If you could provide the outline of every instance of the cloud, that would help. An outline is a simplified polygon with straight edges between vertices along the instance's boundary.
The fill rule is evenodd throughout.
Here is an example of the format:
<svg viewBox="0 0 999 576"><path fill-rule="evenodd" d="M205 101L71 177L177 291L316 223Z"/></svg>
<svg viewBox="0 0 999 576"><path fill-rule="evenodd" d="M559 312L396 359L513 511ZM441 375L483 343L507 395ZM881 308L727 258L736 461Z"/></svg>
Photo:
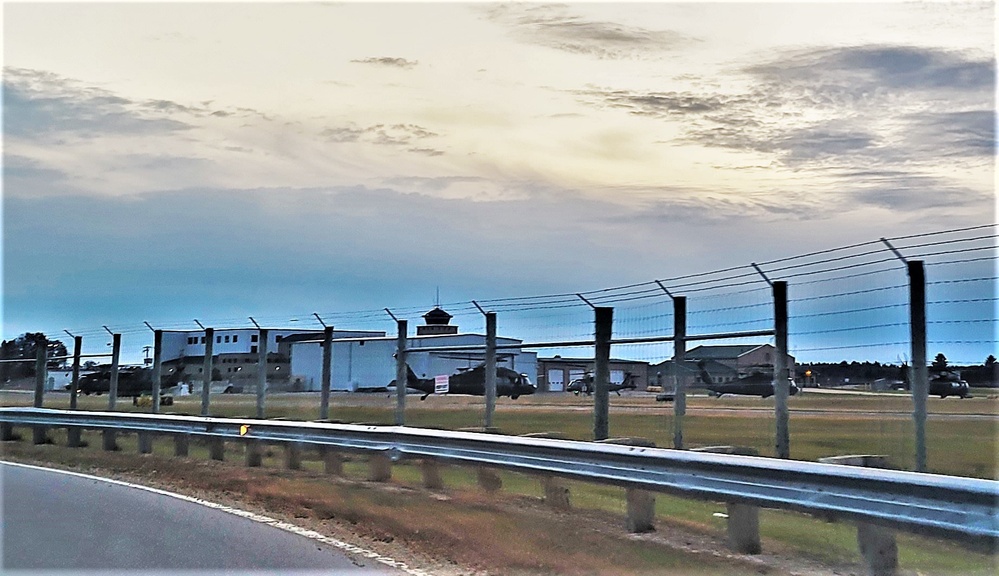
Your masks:
<svg viewBox="0 0 999 576"><path fill-rule="evenodd" d="M674 49L689 39L676 32L665 30L653 30L606 21L589 20L570 12L564 5L525 5L503 4L489 8L486 13L488 18L507 27L519 40L571 53L592 56L603 59L642 58L650 53Z"/></svg>
<svg viewBox="0 0 999 576"><path fill-rule="evenodd" d="M995 84L995 60L943 49L923 47L891 45L868 45L860 46L814 49L786 54L771 62L747 67L746 71L761 78L786 83L803 83L819 90L847 90L857 95L878 90L900 90L993 91Z"/></svg>
<svg viewBox="0 0 999 576"><path fill-rule="evenodd" d="M420 63L417 61L413 61L402 58L382 57L375 58L368 58L351 60L350 63L366 64L407 69L411 69Z"/></svg>
<svg viewBox="0 0 999 576"><path fill-rule="evenodd" d="M156 134L189 129L190 125L156 112L174 112L184 107L163 101L155 101L149 105L144 105L96 87L90 87L48 72L5 67L3 79L3 105L4 128L6 136L23 137L39 140L56 135L89 138L107 134Z"/></svg>
<svg viewBox="0 0 999 576"><path fill-rule="evenodd" d="M396 146L411 146L417 141L438 136L438 134L416 124L379 124L363 127L359 127L351 123L343 126L329 127L320 132L321 136L332 142L340 143L349 142L365 142L374 144ZM418 149L419 153L425 153L425 149Z"/></svg>

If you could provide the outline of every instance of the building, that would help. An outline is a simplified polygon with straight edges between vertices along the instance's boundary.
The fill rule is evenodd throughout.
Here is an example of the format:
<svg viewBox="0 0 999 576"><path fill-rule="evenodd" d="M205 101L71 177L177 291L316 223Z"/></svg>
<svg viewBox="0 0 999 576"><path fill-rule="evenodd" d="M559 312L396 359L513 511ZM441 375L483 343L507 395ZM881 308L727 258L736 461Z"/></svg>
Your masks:
<svg viewBox="0 0 999 576"><path fill-rule="evenodd" d="M556 392L563 392L571 381L582 377L594 371L594 358L564 358L557 355L551 358L538 358L537 386L539 391ZM645 390L648 385L648 363L643 361L610 359L610 383L621 384L629 373L635 378L636 389Z"/></svg>
<svg viewBox="0 0 999 576"><path fill-rule="evenodd" d="M451 315L437 307L424 315L426 325L417 327L417 335L407 337L407 362L416 375L422 378L432 378L439 375L452 375L462 370L474 368L485 361L485 334L458 333L458 327L450 324ZM338 391L352 391L386 388L396 377L396 365L397 337L381 333L376 336L361 336L338 338L334 341L331 353L332 366L331 389ZM303 390L320 390L322 381L322 337L290 341L291 372L293 381L298 382ZM497 365L509 368L532 377L537 374L537 354L514 348L504 348L497 351ZM422 353L411 349L443 346L481 346L482 350L460 351L430 351ZM497 336L497 345L519 345L521 340Z"/></svg>
<svg viewBox="0 0 999 576"><path fill-rule="evenodd" d="M701 365L712 379L712 383L732 382L754 373L773 371L776 348L770 344L752 345L699 346L687 351L685 357L688 373L694 383L702 382L699 374ZM672 359L649 367L649 380L656 385L672 389L674 372ZM795 358L787 354L786 365L790 375L795 373Z"/></svg>
<svg viewBox="0 0 999 576"><path fill-rule="evenodd" d="M256 384L259 362L260 330L255 328L223 329L215 330L212 354L213 366L213 380L229 382L236 391ZM163 378L167 381L193 383L203 381L204 359L207 344L205 331L163 331L161 358ZM322 338L324 332L281 329L269 329L267 333L267 380L279 389L283 385L292 390L290 355L292 343L305 339ZM359 331L334 331L334 338L370 335L384 336L385 332Z"/></svg>

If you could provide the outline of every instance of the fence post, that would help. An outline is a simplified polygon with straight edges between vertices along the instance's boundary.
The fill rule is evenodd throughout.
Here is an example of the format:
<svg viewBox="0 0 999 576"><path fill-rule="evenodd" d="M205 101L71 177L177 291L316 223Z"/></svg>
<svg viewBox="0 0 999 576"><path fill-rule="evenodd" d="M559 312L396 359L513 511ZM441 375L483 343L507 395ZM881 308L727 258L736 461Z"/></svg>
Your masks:
<svg viewBox="0 0 999 576"><path fill-rule="evenodd" d="M160 413L160 399L162 380L162 342L163 334L162 330L157 330L154 334L154 356L156 356L158 351L159 362L154 358L154 368L152 380L151 392L152 396L151 413L156 414Z"/></svg>
<svg viewBox="0 0 999 576"><path fill-rule="evenodd" d="M926 311L925 279L924 261L907 261L909 281L910 311L910 325L912 364L910 385L914 408L915 448L916 471L924 473L927 469L926 434L927 402L929 392L927 360Z"/></svg>
<svg viewBox="0 0 999 576"><path fill-rule="evenodd" d="M108 410L113 412L116 408L118 391L119 377L120 352L121 346L121 334L112 334L112 357L108 404ZM154 376L156 369L156 365L154 362Z"/></svg>
<svg viewBox="0 0 999 576"><path fill-rule="evenodd" d="M35 379L34 402L33 404L35 408L41 408L43 403L44 387L47 374L46 369L47 340L43 339L36 344ZM46 428L41 426L37 426L33 428L33 443L37 445L49 443L52 441L46 436Z"/></svg>
<svg viewBox="0 0 999 576"><path fill-rule="evenodd" d="M159 384L162 374L162 348L163 330L154 330L154 359L152 379L153 405L153 410L157 410ZM138 432L138 449L141 454L148 454L152 453L152 435L145 432Z"/></svg>
<svg viewBox="0 0 999 576"><path fill-rule="evenodd" d="M75 411L78 407L79 382L80 368L80 364L82 349L82 336L74 336L74 347L72 373L72 377L70 403L70 409Z"/></svg>
<svg viewBox="0 0 999 576"><path fill-rule="evenodd" d="M609 392L610 372L609 368L612 332L613 307L595 307L595 358L594 381L594 440L606 440L609 435Z"/></svg>
<svg viewBox="0 0 999 576"><path fill-rule="evenodd" d="M261 328L259 331L259 347L257 383L256 390L256 416L259 420L265 418L265 397L267 382L267 377L268 329Z"/></svg>
<svg viewBox="0 0 999 576"><path fill-rule="evenodd" d="M685 358L686 348L686 296L677 296L673 298L674 320L674 355L673 359L675 388L674 393L674 432L673 445L674 449L683 449L683 420L686 410L686 391L687 387L686 380Z"/></svg>
<svg viewBox="0 0 999 576"><path fill-rule="evenodd" d="M408 329L406 320L397 320L398 329L396 359L396 398L397 402L395 412L395 424L399 426L404 426L405 416L406 393L408 378L406 351L407 341L407 331Z"/></svg>
<svg viewBox="0 0 999 576"><path fill-rule="evenodd" d="M47 374L46 367L47 341L43 338L40 342L36 342L35 377L35 384L33 404L34 408L41 408L43 404L44 387Z"/></svg>
<svg viewBox="0 0 999 576"><path fill-rule="evenodd" d="M343 476L343 458L339 452L329 447L320 447L319 451L323 462L325 474L330 475Z"/></svg>
<svg viewBox="0 0 999 576"><path fill-rule="evenodd" d="M78 406L79 376L80 368L80 359L82 351L82 336L74 336L74 347L73 372L71 388L70 407L71 410L76 410ZM67 429L67 443L69 447L81 447L81 428L71 427Z"/></svg>
<svg viewBox="0 0 999 576"><path fill-rule="evenodd" d="M495 409L496 397L496 371L497 319L495 311L485 313L486 329L485 372L485 390L486 400L485 428L489 429L493 427L493 418Z"/></svg>
<svg viewBox="0 0 999 576"><path fill-rule="evenodd" d="M322 366L321 400L319 420L327 420L329 417L329 404L331 388L332 370L332 350L334 330L333 326L325 326L324 331Z"/></svg>
<svg viewBox="0 0 999 576"><path fill-rule="evenodd" d="M203 361L203 377L201 409L201 416L209 416L210 394L210 387L212 379L213 365L214 328L205 328L205 353Z"/></svg>
<svg viewBox="0 0 999 576"><path fill-rule="evenodd" d="M298 442L289 442L284 444L284 460L285 468L291 470L296 470L301 469L302 443Z"/></svg>
<svg viewBox="0 0 999 576"><path fill-rule="evenodd" d="M772 286L774 303L775 333L775 341L774 378L776 454L777 458L790 459L789 421L788 402L790 391L787 362L788 346L788 328L787 285L786 281L775 281Z"/></svg>

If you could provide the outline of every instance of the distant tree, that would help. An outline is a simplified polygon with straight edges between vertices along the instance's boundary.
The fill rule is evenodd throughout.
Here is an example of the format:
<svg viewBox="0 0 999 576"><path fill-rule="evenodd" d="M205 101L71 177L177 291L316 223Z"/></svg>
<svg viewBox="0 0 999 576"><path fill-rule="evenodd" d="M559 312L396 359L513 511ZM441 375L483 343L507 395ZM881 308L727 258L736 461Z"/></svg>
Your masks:
<svg viewBox="0 0 999 576"><path fill-rule="evenodd" d="M938 353L935 358L932 364L932 368L936 370L942 371L947 369L948 363L946 356L942 353Z"/></svg>
<svg viewBox="0 0 999 576"><path fill-rule="evenodd" d="M995 356L990 354L986 359L984 363L985 367L991 369L996 365L997 361L995 357Z"/></svg>
<svg viewBox="0 0 999 576"><path fill-rule="evenodd" d="M67 356L67 349L61 341L48 339L43 333L26 333L14 339L0 343L0 359L11 360L28 360L36 358L39 346L45 346L47 350L45 355L49 358ZM17 363L6 363L0 364L0 377L6 378L17 377L30 377L35 375L35 366L33 362L21 362ZM53 360L46 363L49 368L57 368L65 365L65 360Z"/></svg>

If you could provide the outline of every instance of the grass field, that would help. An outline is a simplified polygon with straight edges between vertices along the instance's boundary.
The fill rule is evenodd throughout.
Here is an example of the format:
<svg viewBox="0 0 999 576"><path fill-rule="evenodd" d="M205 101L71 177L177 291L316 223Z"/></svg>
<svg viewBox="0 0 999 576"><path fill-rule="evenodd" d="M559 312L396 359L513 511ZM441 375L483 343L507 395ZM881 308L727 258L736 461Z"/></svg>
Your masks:
<svg viewBox="0 0 999 576"><path fill-rule="evenodd" d="M888 454L897 467L911 467L912 427L908 398L900 396L804 395L792 399L791 430L792 457L811 461L823 456L863 453ZM931 471L964 476L996 478L997 401L981 395L971 399L931 399L928 429L928 455ZM692 398L683 424L687 446L730 444L755 447L764 455L772 454L773 432L772 401L749 398ZM843 523L828 523L805 515L762 509L761 530L765 550L838 569L858 562L854 527ZM448 511L461 517L453 521L473 531L526 533L515 538L531 560L526 563L499 554L484 562L498 573L575 573L574 564L600 567L606 563L588 557L586 547L560 541L556 546L565 552L556 560L544 554L542 545L551 530L573 530L571 521L565 526L523 526L524 518L491 508L477 517L488 525L470 529L466 512ZM583 440L592 438L592 400L570 396L539 395L513 402L503 398L498 406L494 424L504 433L557 432L568 438ZM995 574L996 556L968 550L951 543L906 535L898 536L901 566L922 574ZM650 397L611 397L611 435L649 438L661 446L671 446L673 430L672 406L656 404ZM125 470L128 459L137 460L134 436L122 435L120 454L101 453L99 437L93 433L89 450L29 446L23 442L5 446L7 453L30 459L49 458L65 465ZM482 398L440 397L421 402L410 396L405 417L408 425L448 429L482 426ZM724 534L724 504L661 496L657 496L657 516L661 525L713 538ZM302 508L293 513L311 517L325 505L318 494L305 501L295 494L314 493L322 483L320 460L314 455L304 460L305 477L285 476L271 480L271 489L255 492L254 501L282 508ZM331 417L344 422L393 423L394 397L371 395L333 395ZM415 514L390 515L377 500L356 496L349 505L338 503L340 514L380 522L402 522L393 530L410 536L401 538L420 549L422 540L412 535L422 505L407 501ZM669 566L686 573L685 561L646 542L634 550L614 539L615 545L631 551L623 558L614 558L618 572L595 569L587 573L657 573L651 566ZM569 481L573 508L619 518L624 514L622 489ZM267 417L314 419L317 414L318 395L288 394L268 398ZM447 466L442 475L455 500L482 507L474 471ZM503 472L503 497L539 501L542 491L536 478ZM250 395L222 395L212 397L212 415L246 417L253 415L255 398ZM420 487L420 469L413 463L394 464L392 486ZM161 440L154 445L159 471L171 466L172 444ZM357 457L345 463L345 475L360 482L366 476L367 462ZM197 414L201 406L199 397L178 398L170 412ZM226 467L242 470L242 446L227 445ZM271 448L261 471L281 470L281 451ZM80 409L105 410L107 397L82 397ZM0 398L5 406L30 404L30 394L2 394ZM45 407L67 408L66 394L48 395ZM466 535L452 533L435 535L432 546L463 539ZM190 460L207 461L207 448L193 443ZM731 573L726 561L711 565L709 573ZM136 410L127 400L119 404L122 410ZM186 476L184 482L195 485L198 481ZM221 489L232 494L237 486ZM493 520L503 518L505 528Z"/></svg>

